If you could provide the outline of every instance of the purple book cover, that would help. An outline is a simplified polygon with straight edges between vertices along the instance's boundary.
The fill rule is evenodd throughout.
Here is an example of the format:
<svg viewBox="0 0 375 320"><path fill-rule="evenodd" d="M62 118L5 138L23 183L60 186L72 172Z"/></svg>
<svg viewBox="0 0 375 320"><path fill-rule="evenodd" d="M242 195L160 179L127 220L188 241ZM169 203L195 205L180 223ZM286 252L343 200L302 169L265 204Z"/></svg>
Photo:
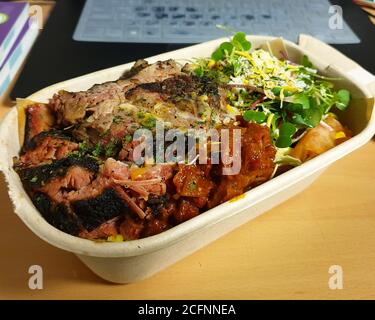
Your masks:
<svg viewBox="0 0 375 320"><path fill-rule="evenodd" d="M11 56L15 49L19 44L22 40L24 36L27 32L30 27L30 23L28 19L27 21L24 25L16 40L13 45L6 57L4 61L0 66L0 70L8 60L10 56ZM36 27L35 24L34 27Z"/></svg>
<svg viewBox="0 0 375 320"><path fill-rule="evenodd" d="M24 10L27 5L27 3L10 2L0 2L0 45L1 45L9 33L19 17Z"/></svg>

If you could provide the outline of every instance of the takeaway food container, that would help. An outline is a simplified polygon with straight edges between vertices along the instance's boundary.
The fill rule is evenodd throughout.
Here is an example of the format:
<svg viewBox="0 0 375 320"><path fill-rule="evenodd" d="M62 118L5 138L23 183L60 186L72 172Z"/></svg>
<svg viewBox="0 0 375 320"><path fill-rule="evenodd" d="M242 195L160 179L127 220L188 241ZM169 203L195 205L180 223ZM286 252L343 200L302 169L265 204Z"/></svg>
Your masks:
<svg viewBox="0 0 375 320"><path fill-rule="evenodd" d="M329 65L314 54L289 41L284 41L289 57L293 61L300 61L301 55L305 53L322 74L342 78L337 83L337 87L350 89L352 96L352 102L348 109L339 115L341 121L349 127L354 134L352 138L319 156L247 192L243 195L216 207L163 233L146 238L119 243L101 243L75 237L60 231L48 224L36 209L24 190L17 173L12 169L12 158L18 154L20 147L18 140L18 124L17 109L13 108L2 121L0 131L0 166L8 183L9 193L15 212L27 226L38 236L56 247L75 253L94 273L111 282L126 283L146 278L154 274L268 210L305 189L333 162L363 145L372 137L375 131L375 116L373 111L374 101L372 93L361 83L348 76L333 65ZM94 84L117 79L127 69L133 64L129 63L89 74L50 86L31 95L28 99L45 103L56 92L63 89L72 91L85 90ZM156 56L146 59L151 63L160 60L175 59L183 61L196 57L208 56L225 39L218 39ZM253 49L275 38L260 36L249 36Z"/></svg>

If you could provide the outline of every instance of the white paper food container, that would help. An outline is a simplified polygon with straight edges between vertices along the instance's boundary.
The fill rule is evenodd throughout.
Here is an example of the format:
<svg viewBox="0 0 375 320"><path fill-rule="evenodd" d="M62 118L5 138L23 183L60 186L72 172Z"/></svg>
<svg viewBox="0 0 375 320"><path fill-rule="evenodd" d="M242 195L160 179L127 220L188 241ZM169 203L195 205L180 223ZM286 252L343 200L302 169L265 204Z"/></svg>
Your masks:
<svg viewBox="0 0 375 320"><path fill-rule="evenodd" d="M374 98L367 86L373 79L367 74L367 81L361 81L366 72L358 66L356 68L357 78L351 77L340 71L335 62L328 63L334 54L341 55L330 47L305 35L304 41L316 48L322 45L322 50L308 50L285 40L290 60L299 61L302 54L307 54L312 63L324 74L342 78L337 84L337 87L350 89L353 98L349 108L339 115L342 122L354 132L354 137L317 157L251 190L235 201L229 201L175 227L160 234L143 239L119 243L98 243L72 236L58 230L46 222L33 205L23 188L18 176L12 168L13 164L12 158L19 153L17 110L13 108L3 120L0 129L0 165L8 184L10 197L13 203L15 212L36 235L55 246L74 253L94 272L101 277L112 282L123 283L133 282L150 276L188 255L225 234L302 191L312 183L330 164L366 143L375 134ZM50 86L32 95L28 99L45 103L53 94L62 89L73 91L86 90L94 84L117 79L125 70L131 67L132 63L106 69ZM174 59L189 59L195 57L208 56L224 39L219 39L146 59L151 63L159 60ZM274 38L259 36L248 36L254 49ZM351 66L356 66L351 60L340 56L341 62L351 62ZM319 57L320 52L324 52L323 56Z"/></svg>

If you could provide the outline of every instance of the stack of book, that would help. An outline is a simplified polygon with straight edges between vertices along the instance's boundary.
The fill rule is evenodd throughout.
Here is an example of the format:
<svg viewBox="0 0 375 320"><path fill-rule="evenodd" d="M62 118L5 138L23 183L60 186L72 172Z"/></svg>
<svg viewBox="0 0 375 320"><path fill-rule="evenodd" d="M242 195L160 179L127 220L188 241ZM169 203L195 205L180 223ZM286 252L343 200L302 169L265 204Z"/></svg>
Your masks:
<svg viewBox="0 0 375 320"><path fill-rule="evenodd" d="M0 2L0 98L6 91L13 78L14 78L31 48L38 34L38 25L36 19L29 17L29 7L28 3L12 2Z"/></svg>

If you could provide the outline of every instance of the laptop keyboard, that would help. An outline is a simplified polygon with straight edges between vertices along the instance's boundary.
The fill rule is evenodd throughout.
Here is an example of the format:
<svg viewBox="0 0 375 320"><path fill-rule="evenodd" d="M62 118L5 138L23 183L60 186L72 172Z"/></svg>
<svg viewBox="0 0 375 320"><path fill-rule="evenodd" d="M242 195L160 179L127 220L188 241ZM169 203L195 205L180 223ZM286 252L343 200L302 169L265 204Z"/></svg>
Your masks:
<svg viewBox="0 0 375 320"><path fill-rule="evenodd" d="M156 43L197 43L228 35L228 32L221 29L217 25L225 26L232 30L243 31L248 34L280 36L296 42L300 33L309 34L329 43L357 43L361 41L344 21L341 29L330 29L328 22L333 13L329 13L330 3L326 0L293 0L289 1L271 0L267 1L251 0L187 0L183 1L173 0L87 0L74 34L73 39L79 41L118 42Z"/></svg>

